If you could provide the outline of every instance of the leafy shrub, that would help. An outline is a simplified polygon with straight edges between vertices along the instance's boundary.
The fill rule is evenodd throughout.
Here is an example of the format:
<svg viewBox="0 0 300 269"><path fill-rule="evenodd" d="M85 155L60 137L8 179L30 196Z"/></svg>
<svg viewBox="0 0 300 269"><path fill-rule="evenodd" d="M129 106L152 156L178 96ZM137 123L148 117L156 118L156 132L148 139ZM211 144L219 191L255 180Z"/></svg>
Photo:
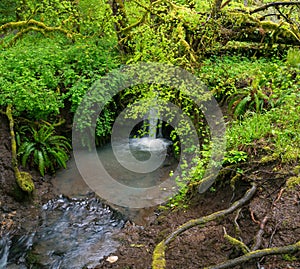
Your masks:
<svg viewBox="0 0 300 269"><path fill-rule="evenodd" d="M243 57L231 56L218 57L220 58L212 57L204 61L202 66L198 73L199 76L212 92L217 99L222 104L228 104L229 112L236 118L241 118L247 111L260 112L264 112L282 104L288 95L300 88L300 75L296 68L289 66L283 60L275 59L266 59L262 58L258 59L248 59Z"/></svg>
<svg viewBox="0 0 300 269"><path fill-rule="evenodd" d="M44 176L45 172L49 170L54 173L56 167L61 167L66 168L66 163L68 159L68 151L70 150L71 146L68 141L64 136L55 135L54 127L46 125L44 125L37 129L30 126L25 126L21 127L18 133L18 137L19 147L18 154L21 159L21 162L24 167L27 163L31 167L37 167L42 176ZM19 135L22 135L23 140L22 142Z"/></svg>
<svg viewBox="0 0 300 269"><path fill-rule="evenodd" d="M292 48L288 50L287 57L287 64L291 66L300 68L300 50L296 48Z"/></svg>

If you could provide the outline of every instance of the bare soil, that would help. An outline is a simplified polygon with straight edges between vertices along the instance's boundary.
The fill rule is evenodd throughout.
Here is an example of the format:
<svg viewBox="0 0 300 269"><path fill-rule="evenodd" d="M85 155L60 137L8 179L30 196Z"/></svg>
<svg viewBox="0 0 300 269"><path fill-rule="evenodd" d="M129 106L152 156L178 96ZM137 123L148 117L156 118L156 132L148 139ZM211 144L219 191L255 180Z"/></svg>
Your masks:
<svg viewBox="0 0 300 269"><path fill-rule="evenodd" d="M203 227L195 227L183 233L169 245L166 253L167 269L186 269L202 268L206 266L213 265L242 255L241 251L224 239L224 227L228 234L242 241L250 248L255 244L255 238L261 228L263 232L259 248L282 246L295 243L300 240L300 186L290 189L286 188L285 183L287 178L291 176L291 167L274 162L263 165L244 164L248 169L248 177L239 180L234 191L230 186L229 181L232 175L229 173L216 182L214 191L208 191L202 195L192 192L186 208L180 208L164 210L143 210L139 216L143 222L136 223L128 220L122 231L117 237L121 244L117 252L112 254L118 256L118 260L112 264L105 259L99 262L98 268L141 269L151 268L152 255L155 245L161 241L165 236L187 221L196 218L227 208L236 200L243 196L250 185L250 181L254 179L259 187L253 199L240 210L239 214L236 212L220 220L209 223ZM14 176L11 164L10 142L7 122L4 116L0 115L0 224L0 235L4 232L21 233L29 227L24 227L25 220L30 220L33 227L38 224L41 205L56 195L53 189L50 176L42 178L35 171L31 171L36 187L36 192L32 198L28 197L19 191L15 184ZM234 268L295 269L300 269L300 252L289 255L270 256ZM265 222L263 229L261 223ZM274 173L275 167L278 172Z"/></svg>

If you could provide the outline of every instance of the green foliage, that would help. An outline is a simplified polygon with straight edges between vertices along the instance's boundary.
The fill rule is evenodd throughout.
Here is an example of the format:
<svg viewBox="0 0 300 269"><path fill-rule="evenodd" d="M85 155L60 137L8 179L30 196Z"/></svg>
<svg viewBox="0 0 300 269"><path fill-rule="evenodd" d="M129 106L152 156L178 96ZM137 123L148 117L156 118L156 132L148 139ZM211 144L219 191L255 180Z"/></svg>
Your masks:
<svg viewBox="0 0 300 269"><path fill-rule="evenodd" d="M141 61L149 62L150 61L171 63L172 64L190 69L192 66L197 65L197 59L207 53L213 51L221 45L218 39L220 36L220 31L221 19L208 20L207 16L203 16L203 12L210 11L211 6L208 2L200 1L193 3L190 1L174 1L160 2L150 5L148 2L144 3L127 5L126 9L129 19L129 24L126 34L130 31L130 37L127 44L130 48L133 54L128 61L129 63ZM192 5L196 9L189 9Z"/></svg>
<svg viewBox="0 0 300 269"><path fill-rule="evenodd" d="M300 142L299 115L300 111L299 98L299 91L292 93L284 99L284 103L280 106L272 109L264 114L255 114L251 113L246 114L242 121L235 121L230 124L227 130L227 147L230 149L253 147L257 148L256 140L263 140L267 143L274 156L280 157L283 162L293 163L300 159Z"/></svg>
<svg viewBox="0 0 300 269"><path fill-rule="evenodd" d="M227 151L224 157L223 162L224 165L229 164L236 164L241 162L245 162L247 160L248 156L246 152L242 151L234 150L229 150L231 151Z"/></svg>
<svg viewBox="0 0 300 269"><path fill-rule="evenodd" d="M55 168L60 167L66 168L66 162L68 159L68 152L71 147L67 139L63 136L55 135L54 127L46 125L44 125L37 129L33 127L29 126L24 126L20 128L18 134L22 138L18 139L20 142L18 154L21 159L21 164L25 167L27 164L31 167L37 167L42 176L44 176L45 172L49 170L53 173Z"/></svg>
<svg viewBox="0 0 300 269"><path fill-rule="evenodd" d="M288 50L287 57L287 64L293 67L300 68L300 49L295 48L291 48Z"/></svg>
<svg viewBox="0 0 300 269"><path fill-rule="evenodd" d="M112 41L100 39L79 40L73 44L68 44L62 39L47 39L34 36L28 36L22 40L15 46L1 52L0 63L0 106L4 106L8 103L14 103L14 115L25 117L29 120L36 121L43 119L51 122L57 116L67 103L71 103L71 112L75 111L83 96L95 81L117 66L116 54L112 48ZM109 134L110 130L110 124L113 119L113 112L116 107L108 107L104 118L102 117L99 124L97 135Z"/></svg>
<svg viewBox="0 0 300 269"><path fill-rule="evenodd" d="M79 34L88 35L106 36L108 37L114 35L111 15L111 11L107 2L103 0L98 1L92 0L71 1L69 0L25 0L18 0L14 7L11 5L14 9L17 15L17 20L25 20L34 19L43 22L48 26L60 26L70 32L75 32Z"/></svg>
<svg viewBox="0 0 300 269"><path fill-rule="evenodd" d="M236 118L240 118L248 111L252 111L257 113L261 113L272 108L280 105L290 94L298 89L300 84L300 77L297 69L287 66L284 61L276 59L267 60L263 58L251 60L243 57L232 56L225 56L219 58L213 57L203 62L199 75L208 86L220 102L228 104L229 113Z"/></svg>
<svg viewBox="0 0 300 269"><path fill-rule="evenodd" d="M0 25L6 23L10 21L14 21L16 18L16 8L17 4L15 0L1 0L0 3Z"/></svg>

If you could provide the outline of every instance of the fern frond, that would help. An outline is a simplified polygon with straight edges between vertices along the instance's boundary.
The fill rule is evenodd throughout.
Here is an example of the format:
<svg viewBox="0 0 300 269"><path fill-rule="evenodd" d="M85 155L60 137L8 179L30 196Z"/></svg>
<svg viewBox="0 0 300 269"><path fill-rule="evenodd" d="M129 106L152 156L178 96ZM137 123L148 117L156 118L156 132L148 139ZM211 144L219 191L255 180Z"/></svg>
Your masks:
<svg viewBox="0 0 300 269"><path fill-rule="evenodd" d="M237 104L237 105L234 111L234 117L237 118L242 116L246 109L247 103L251 100L251 96L249 95L245 97Z"/></svg>
<svg viewBox="0 0 300 269"><path fill-rule="evenodd" d="M38 163L38 168L40 172L41 175L44 176L46 168L45 166L45 162L43 154L41 151L37 151Z"/></svg>
<svg viewBox="0 0 300 269"><path fill-rule="evenodd" d="M22 156L21 163L23 167L25 167L28 160L28 159L32 153L35 149L35 143L31 142L24 142L20 148L19 149L19 155L21 155Z"/></svg>

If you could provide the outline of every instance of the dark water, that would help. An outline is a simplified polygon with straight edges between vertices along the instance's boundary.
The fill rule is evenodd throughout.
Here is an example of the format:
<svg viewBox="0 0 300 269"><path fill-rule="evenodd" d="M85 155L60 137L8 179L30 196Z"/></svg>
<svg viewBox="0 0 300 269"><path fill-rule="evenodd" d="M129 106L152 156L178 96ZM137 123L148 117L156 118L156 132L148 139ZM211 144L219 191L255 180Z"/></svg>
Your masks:
<svg viewBox="0 0 300 269"><path fill-rule="evenodd" d="M35 264L36 268L63 269L71 269L92 268L97 265L103 257L114 252L120 243L113 237L122 227L124 223L120 215L113 211L108 207L104 205L96 198L76 199L70 199L62 196L57 199L51 200L43 206L40 224L36 231L18 238L7 235L0 239L0 268L31 268L28 263L30 262Z"/></svg>
<svg viewBox="0 0 300 269"><path fill-rule="evenodd" d="M113 253L117 248L119 244L115 237L124 225L124 218L109 207L102 203L95 197L88 198L92 192L82 178L76 167L75 163L72 158L68 164L68 168L59 172L53 182L54 187L59 197L44 204L41 213L39 226L32 231L26 233L20 237L14 237L7 234L2 236L0 240L0 268L15 269L39 268L56 269L78 269L95 267L103 257ZM99 149L98 155L101 161L111 176L123 184L140 188L156 185L168 178L170 171L176 169L177 163L173 158L166 158L160 167L149 173L135 173L123 167L114 155L111 144ZM159 154L161 149L165 151L168 145L167 141L155 139L150 141L146 139L139 141L133 140L129 150L128 145L120 144L119 153L125 152L131 150L136 158L142 160L148 160L150 144L152 152ZM121 207L120 210L127 213L126 217L132 217L135 222L141 222L154 212L150 209L144 209L134 212L127 209L123 211ZM30 228L30 223L24 225Z"/></svg>

